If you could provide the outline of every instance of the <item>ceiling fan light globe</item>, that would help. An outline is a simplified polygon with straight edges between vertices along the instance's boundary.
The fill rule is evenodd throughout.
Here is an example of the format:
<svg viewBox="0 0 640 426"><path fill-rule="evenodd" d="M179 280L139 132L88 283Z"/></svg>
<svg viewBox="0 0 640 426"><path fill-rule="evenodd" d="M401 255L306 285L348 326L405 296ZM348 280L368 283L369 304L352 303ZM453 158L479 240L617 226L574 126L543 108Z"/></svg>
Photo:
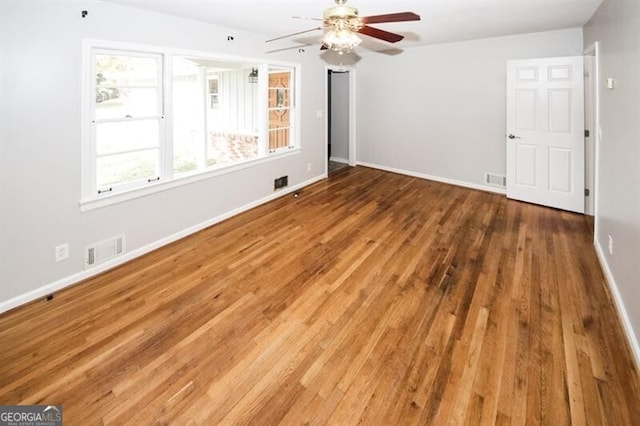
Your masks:
<svg viewBox="0 0 640 426"><path fill-rule="evenodd" d="M341 53L350 51L361 43L363 41L354 33L345 29L332 29L326 33L320 41L329 49Z"/></svg>

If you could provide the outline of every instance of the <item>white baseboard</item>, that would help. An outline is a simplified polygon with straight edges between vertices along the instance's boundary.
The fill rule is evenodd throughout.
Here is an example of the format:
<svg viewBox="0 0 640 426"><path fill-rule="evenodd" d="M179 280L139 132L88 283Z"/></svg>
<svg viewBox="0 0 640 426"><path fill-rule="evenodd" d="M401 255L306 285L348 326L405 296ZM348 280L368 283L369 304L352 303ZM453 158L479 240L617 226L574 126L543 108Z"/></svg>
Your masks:
<svg viewBox="0 0 640 426"><path fill-rule="evenodd" d="M316 182L327 178L327 174L322 174L299 184L281 189L267 196L227 212L208 220L136 249L88 270L84 270L10 299L6 301L0 302L0 314L58 291L104 272L173 242L241 213L310 185Z"/></svg>
<svg viewBox="0 0 640 426"><path fill-rule="evenodd" d="M358 161L357 164L363 166L400 174L439 182L463 187L473 189L502 194L506 194L506 189L462 181L446 178L401 169Z"/></svg>
<svg viewBox="0 0 640 426"><path fill-rule="evenodd" d="M614 277L609 267L604 250L597 239L594 242L596 253L607 283L613 297L619 316L622 321L624 330L631 347L636 363L636 367L640 370L640 346L632 325L624 305L623 300L618 290L618 287Z"/></svg>
<svg viewBox="0 0 640 426"><path fill-rule="evenodd" d="M340 163L349 164L349 160L347 159L342 158L338 157L331 156L330 159L330 161L338 162Z"/></svg>

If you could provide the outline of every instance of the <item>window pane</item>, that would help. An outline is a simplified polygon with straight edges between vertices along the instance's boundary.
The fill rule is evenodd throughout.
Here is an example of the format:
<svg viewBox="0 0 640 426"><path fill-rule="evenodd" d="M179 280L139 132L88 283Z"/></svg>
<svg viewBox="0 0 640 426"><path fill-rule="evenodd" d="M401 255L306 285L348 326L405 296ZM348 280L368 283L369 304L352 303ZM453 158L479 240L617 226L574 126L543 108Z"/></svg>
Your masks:
<svg viewBox="0 0 640 426"><path fill-rule="evenodd" d="M205 80L204 67L195 62L189 61L182 58L174 58L174 63L173 88L173 169L176 174L194 171L203 167L203 163L205 144Z"/></svg>
<svg viewBox="0 0 640 426"><path fill-rule="evenodd" d="M159 176L159 149L101 157L97 159L97 188L99 189L108 187L113 185L124 184L141 180L154 179Z"/></svg>
<svg viewBox="0 0 640 426"><path fill-rule="evenodd" d="M275 71L271 70L269 74L269 103L268 105L269 109L278 108L285 108L291 106L290 98L291 78L291 71L288 70L284 71Z"/></svg>
<svg viewBox="0 0 640 426"><path fill-rule="evenodd" d="M154 88L138 88L134 89L128 88L104 87L98 87L96 90L96 105L95 112L97 120L131 117L147 117L159 115L158 89Z"/></svg>
<svg viewBox="0 0 640 426"><path fill-rule="evenodd" d="M292 73L291 70L275 70L271 69L269 75L269 86L268 99L269 121L268 125L269 131L269 143L268 147L270 151L290 146L291 110L291 77Z"/></svg>
<svg viewBox="0 0 640 426"><path fill-rule="evenodd" d="M269 88L269 108L272 109L288 108L290 105L290 90L285 88Z"/></svg>
<svg viewBox="0 0 640 426"><path fill-rule="evenodd" d="M244 135L232 133L216 132L210 134L209 143L207 151L207 167L213 167L236 163L256 158L258 154L258 138L254 135Z"/></svg>
<svg viewBox="0 0 640 426"><path fill-rule="evenodd" d="M128 151L146 148L155 148L159 146L159 123L157 119L152 120L130 121L103 123L96 124L96 146L98 155Z"/></svg>
<svg viewBox="0 0 640 426"><path fill-rule="evenodd" d="M290 129L281 129L277 130L269 130L269 150L273 150L281 148L288 147L290 139Z"/></svg>
<svg viewBox="0 0 640 426"><path fill-rule="evenodd" d="M153 57L122 55L96 54L96 62L95 66L96 78L96 86L101 87L144 86L149 86L153 87L158 85L157 76L158 78L159 61Z"/></svg>
<svg viewBox="0 0 640 426"><path fill-rule="evenodd" d="M223 62L212 59L193 57L175 57L173 61L173 148L174 156L173 161L174 173L178 174L238 163L258 157L258 130L259 114L258 101L259 91L258 84L249 77L253 69L257 69L254 64Z"/></svg>
<svg viewBox="0 0 640 426"><path fill-rule="evenodd" d="M281 109L279 110L269 110L269 128L270 130L288 127L290 127L291 123L290 118L290 109Z"/></svg>
<svg viewBox="0 0 640 426"><path fill-rule="evenodd" d="M269 150L272 150L290 146L290 110L286 109L281 110L269 110Z"/></svg>

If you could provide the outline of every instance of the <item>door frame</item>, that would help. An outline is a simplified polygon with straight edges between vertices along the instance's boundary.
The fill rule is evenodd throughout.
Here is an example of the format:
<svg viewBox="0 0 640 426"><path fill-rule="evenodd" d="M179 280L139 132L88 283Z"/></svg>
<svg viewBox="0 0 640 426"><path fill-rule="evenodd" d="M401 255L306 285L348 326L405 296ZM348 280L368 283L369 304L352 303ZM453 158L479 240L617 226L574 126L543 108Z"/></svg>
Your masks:
<svg viewBox="0 0 640 426"><path fill-rule="evenodd" d="M594 226L594 243L598 234L598 210L599 186L599 168L600 146L602 135L600 120L600 75L599 52L599 42L596 41L583 50L583 56L594 56L593 79L593 94L591 107L593 114L593 139L592 139L594 147L593 152L593 204Z"/></svg>
<svg viewBox="0 0 640 426"><path fill-rule="evenodd" d="M347 72L349 76L349 138L348 142L349 150L349 166L356 166L356 142L357 138L356 119L356 72L355 68L344 66L329 65L325 67L324 75L325 93L325 119L324 132L325 136L324 141L324 150L325 174L328 174L329 159L328 158L329 126L328 120L330 108L331 107L329 101L330 97L329 90L329 71L342 72Z"/></svg>

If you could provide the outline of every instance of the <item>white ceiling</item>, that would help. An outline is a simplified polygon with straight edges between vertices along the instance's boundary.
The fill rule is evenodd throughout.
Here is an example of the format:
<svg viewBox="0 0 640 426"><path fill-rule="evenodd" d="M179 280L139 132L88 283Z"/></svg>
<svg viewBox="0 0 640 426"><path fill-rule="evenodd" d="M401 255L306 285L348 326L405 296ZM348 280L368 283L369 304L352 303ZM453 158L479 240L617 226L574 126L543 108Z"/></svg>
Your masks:
<svg viewBox="0 0 640 426"><path fill-rule="evenodd" d="M584 26L603 0L416 0L412 1L378 0L349 0L347 5L358 8L361 16L411 11L421 15L421 21L413 22L378 24L373 26L404 35L405 39L393 45L362 36L364 41L358 51L374 50L381 51L406 48L421 45L579 27ZM238 0L105 0L112 2L207 22L227 27L263 34L266 39L317 27L319 22L311 20L293 19L292 16L312 17L320 18L324 9L334 5L333 0L260 1ZM273 50L299 44L316 44L322 34L320 30L283 40L265 44L265 51Z"/></svg>

